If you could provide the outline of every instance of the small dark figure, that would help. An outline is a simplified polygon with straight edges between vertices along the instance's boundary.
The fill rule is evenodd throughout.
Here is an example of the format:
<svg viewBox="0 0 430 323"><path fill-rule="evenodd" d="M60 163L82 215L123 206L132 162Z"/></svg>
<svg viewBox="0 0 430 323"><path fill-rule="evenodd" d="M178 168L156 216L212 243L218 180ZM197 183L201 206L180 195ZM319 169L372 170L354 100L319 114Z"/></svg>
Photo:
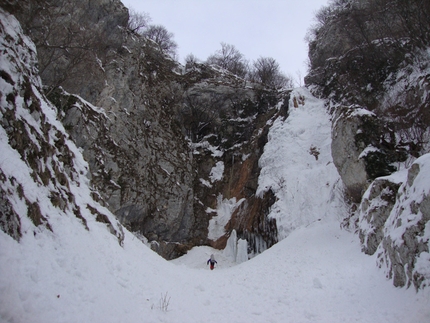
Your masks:
<svg viewBox="0 0 430 323"><path fill-rule="evenodd" d="M213 270L214 268L216 262L217 264L217 261L215 259L213 253L210 258L207 262L207 264L210 264L210 269Z"/></svg>

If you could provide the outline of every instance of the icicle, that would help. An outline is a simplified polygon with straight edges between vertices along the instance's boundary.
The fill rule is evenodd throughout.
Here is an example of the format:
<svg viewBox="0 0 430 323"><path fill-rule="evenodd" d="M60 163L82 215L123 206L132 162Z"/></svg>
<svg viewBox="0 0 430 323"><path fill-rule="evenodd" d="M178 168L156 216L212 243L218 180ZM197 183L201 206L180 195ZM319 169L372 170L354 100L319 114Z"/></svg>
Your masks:
<svg viewBox="0 0 430 323"><path fill-rule="evenodd" d="M248 245L247 240L243 239L239 239L237 243L237 250L236 263L239 263L237 264L244 262L248 260Z"/></svg>
<svg viewBox="0 0 430 323"><path fill-rule="evenodd" d="M233 230L227 242L227 244L224 250L225 256L229 258L234 262L236 261L237 251L237 234L235 230Z"/></svg>

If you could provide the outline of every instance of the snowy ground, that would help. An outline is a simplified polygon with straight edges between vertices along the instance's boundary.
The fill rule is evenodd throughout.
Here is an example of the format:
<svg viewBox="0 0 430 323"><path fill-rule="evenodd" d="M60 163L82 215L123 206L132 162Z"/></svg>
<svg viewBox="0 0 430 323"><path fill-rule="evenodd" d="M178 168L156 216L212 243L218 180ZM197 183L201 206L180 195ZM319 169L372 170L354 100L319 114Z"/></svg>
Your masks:
<svg viewBox="0 0 430 323"><path fill-rule="evenodd" d="M124 247L120 246L116 237L109 233L105 225L92 221L88 223L90 230L85 230L77 218L53 214L49 217L53 232L40 227L25 234L19 244L0 230L0 322L64 323L87 322L117 323L152 322L254 322L335 322L421 323L430 322L430 290L418 293L411 289L396 289L376 265L376 259L361 253L357 236L339 228L339 214L342 209L336 197L337 177L330 162L328 120L319 102L302 89L295 94L306 96L307 103L292 111L286 122L276 121L272 128L270 140L262 160L263 173L260 184L260 189L272 187L279 198L273 214L286 229L282 233L284 239L270 249L248 261L238 265L232 262L226 251L216 251L207 247L194 248L185 256L169 262L156 255L129 232L125 232ZM219 264L212 272L205 263L213 252ZM321 151L318 160L308 152L312 143ZM294 163L286 158L288 151L293 153ZM285 132L295 135L295 141L286 136ZM316 128L321 132L327 136L319 136ZM279 177L284 178L276 188ZM271 175L276 169L278 177Z"/></svg>
<svg viewBox="0 0 430 323"><path fill-rule="evenodd" d="M413 289L395 289L390 281L386 281L382 271L375 266L375 259L361 253L357 237L340 229L336 219L326 219L295 231L277 245L249 261L236 266L224 262L222 255L215 254L220 265L212 271L207 268L206 261L213 251L206 248L197 248L188 255L173 262L167 262L156 255L130 234L126 233L125 248L120 247L114 237L103 228L90 232L83 230L77 222L68 224L68 229L54 236L45 232L36 237L29 235L19 244L0 231L1 248L0 309L1 322L104 322L320 322L411 322L422 323L430 321L429 291L416 294ZM167 311L163 311L162 297L167 294Z"/></svg>

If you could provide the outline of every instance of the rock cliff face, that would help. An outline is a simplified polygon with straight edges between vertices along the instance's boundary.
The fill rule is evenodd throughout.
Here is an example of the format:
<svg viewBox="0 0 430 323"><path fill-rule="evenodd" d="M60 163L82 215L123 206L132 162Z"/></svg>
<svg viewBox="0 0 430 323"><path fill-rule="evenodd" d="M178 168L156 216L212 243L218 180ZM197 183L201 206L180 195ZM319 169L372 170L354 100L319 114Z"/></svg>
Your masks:
<svg viewBox="0 0 430 323"><path fill-rule="evenodd" d="M420 37L414 28L419 26L420 17L427 19L430 8L427 3L418 8L415 2L410 2L403 8L401 2L392 1L389 8L375 10L384 3L376 1L359 2L349 1L342 3L333 3L320 12L321 24L314 31L314 36L309 45L309 54L312 69L306 79L307 85L312 86L314 93L327 99L327 105L333 115L332 156L346 189L346 198L351 201L351 212L345 223L353 227L358 228L364 252L371 254L378 253L380 265L386 268L388 277L393 279L395 286L413 285L417 288L427 285L429 264L428 251L429 236L425 228L430 215L425 200L429 193L429 186L414 188L413 179L418 173L429 178L422 170L427 159L422 157L429 153L430 131L429 106L430 66L429 55L430 41L427 36ZM398 180L405 168L409 171L408 180ZM383 23L389 16L390 24ZM413 190L421 192L414 196ZM401 21L411 21L402 25Z"/></svg>
<svg viewBox="0 0 430 323"><path fill-rule="evenodd" d="M362 157L363 152L366 147L362 145L358 138L363 133L362 126L366 120L374 116L366 110L344 107L343 109L339 108L333 125L332 136L332 141L333 161L352 200L356 202L360 202L363 193L367 187L368 183L368 176L364 159Z"/></svg>
<svg viewBox="0 0 430 323"><path fill-rule="evenodd" d="M94 198L111 210L127 228L148 240L157 252L169 259L179 256L195 245L210 245L223 248L231 231L236 230L239 238L249 238L249 253L263 250L276 242L276 224L267 218L268 210L274 198L270 196L262 199L255 196L259 171L258 160L267 139L268 120L287 113L288 93L279 93L256 84L251 84L226 71L202 64L196 64L186 70L159 50L152 42L127 30L128 12L119 1L106 0L83 2L52 0L42 6L34 1L10 2L9 8L19 19L36 43L42 76L48 98L58 108L60 118L71 137L81 149L89 165L89 176ZM247 201L238 208L218 238L208 238L209 220L216 215L218 204L234 198ZM71 33L65 33L61 26L67 26ZM256 246L255 240L263 242ZM86 49L80 52L77 47Z"/></svg>
<svg viewBox="0 0 430 323"><path fill-rule="evenodd" d="M35 236L44 228L53 232L58 228L58 224L50 219L49 214L55 212L66 218L77 218L85 229L90 230L96 221L103 223L110 232L117 237L119 244L124 240L122 227L106 208L90 198L91 193L86 176L88 166L77 148L57 118L56 109L43 95L42 86L38 75L36 49L31 41L23 35L19 24L15 18L0 8L0 50L1 54L0 69L0 141L2 156L0 175L0 228L18 241L24 232L32 231Z"/></svg>

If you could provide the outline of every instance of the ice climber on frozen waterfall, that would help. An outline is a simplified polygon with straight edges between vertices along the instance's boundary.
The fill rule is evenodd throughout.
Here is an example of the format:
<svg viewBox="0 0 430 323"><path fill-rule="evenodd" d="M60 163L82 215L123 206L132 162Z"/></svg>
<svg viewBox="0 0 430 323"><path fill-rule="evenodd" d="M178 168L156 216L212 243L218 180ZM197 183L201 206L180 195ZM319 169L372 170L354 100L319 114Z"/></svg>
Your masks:
<svg viewBox="0 0 430 323"><path fill-rule="evenodd" d="M213 253L210 257L210 258L207 262L208 265L210 262L210 269L213 270L215 265L216 262L217 264L217 261L215 259Z"/></svg>

